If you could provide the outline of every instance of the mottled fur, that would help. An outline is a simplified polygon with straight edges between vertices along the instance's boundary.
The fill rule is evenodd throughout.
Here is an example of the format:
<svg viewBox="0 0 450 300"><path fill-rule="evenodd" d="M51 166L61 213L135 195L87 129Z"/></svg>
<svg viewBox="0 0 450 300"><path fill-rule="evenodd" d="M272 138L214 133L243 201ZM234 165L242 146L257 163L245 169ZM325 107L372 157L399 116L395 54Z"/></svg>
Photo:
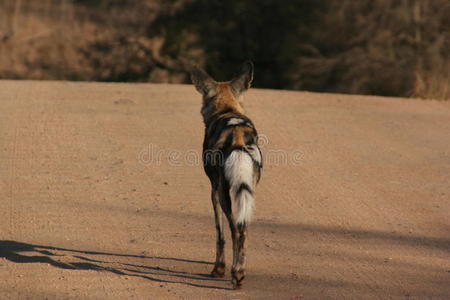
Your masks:
<svg viewBox="0 0 450 300"><path fill-rule="evenodd" d="M197 90L203 95L203 103L201 111L205 126L205 132L203 148L203 159L205 171L210 180L212 188L211 196L215 217L217 237L215 266L212 272L212 276L221 277L225 274L224 240L222 212L226 215L230 228L233 244L233 263L231 271L233 287L239 288L245 276L245 243L247 235L247 227L254 210L254 190L260 178L262 163L262 158L260 150L257 145L257 131L251 120L244 114L244 110L240 102L241 94L249 88L253 77L253 65L249 62L243 65L240 75L228 82L215 82L204 70L194 67L190 75ZM233 206L237 209L233 214Z"/></svg>

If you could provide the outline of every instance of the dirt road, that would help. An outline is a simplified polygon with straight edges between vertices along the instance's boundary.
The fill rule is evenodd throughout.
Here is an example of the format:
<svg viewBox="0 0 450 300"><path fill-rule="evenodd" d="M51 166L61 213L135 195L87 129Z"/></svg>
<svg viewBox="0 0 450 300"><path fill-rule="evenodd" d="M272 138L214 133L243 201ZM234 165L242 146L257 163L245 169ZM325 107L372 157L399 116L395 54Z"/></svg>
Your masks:
<svg viewBox="0 0 450 300"><path fill-rule="evenodd" d="M200 116L200 96L188 85L116 84L24 81L0 81L0 299L364 299L450 298L450 102L263 90L250 90L246 97L246 108L262 135L262 148L266 158L262 180L256 194L257 209L256 218L250 228L247 277L242 290L231 290L229 268L225 280L208 278L214 257L214 229L208 182L200 163L203 128ZM228 241L226 258L230 261L231 245Z"/></svg>

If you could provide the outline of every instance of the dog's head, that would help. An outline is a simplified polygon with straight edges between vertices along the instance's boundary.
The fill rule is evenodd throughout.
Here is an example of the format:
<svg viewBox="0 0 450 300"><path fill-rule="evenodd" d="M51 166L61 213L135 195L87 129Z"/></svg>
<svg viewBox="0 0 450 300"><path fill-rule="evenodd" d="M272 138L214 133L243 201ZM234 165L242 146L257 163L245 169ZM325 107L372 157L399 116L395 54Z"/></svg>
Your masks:
<svg viewBox="0 0 450 300"><path fill-rule="evenodd" d="M218 82L216 81L202 69L198 67L192 67L191 74L191 79L197 90L197 91L201 93L203 98L202 114L206 120L211 115L225 109L231 109L241 113L243 113L243 109L241 104L242 98L242 93L249 89L253 78L253 64L250 62L245 62L242 67L240 73L231 80L226 82Z"/></svg>

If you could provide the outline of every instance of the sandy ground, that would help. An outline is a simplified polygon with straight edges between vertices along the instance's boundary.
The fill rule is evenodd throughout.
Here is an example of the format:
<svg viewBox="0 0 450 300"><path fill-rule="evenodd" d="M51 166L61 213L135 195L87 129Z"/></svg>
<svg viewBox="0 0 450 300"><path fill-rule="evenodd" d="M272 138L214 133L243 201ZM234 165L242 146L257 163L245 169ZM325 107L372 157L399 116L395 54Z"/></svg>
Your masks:
<svg viewBox="0 0 450 300"><path fill-rule="evenodd" d="M246 108L262 136L262 148L266 158L262 181L257 191L257 215L250 227L248 254L248 274L242 290L231 290L229 268L225 279L208 278L214 257L215 238L208 182L200 163L203 127L199 113L201 97L188 85L112 84L57 82L0 81L0 299L352 299L442 299L450 297L450 102L263 90L250 90L246 97ZM227 243L227 259L231 256L231 244Z"/></svg>

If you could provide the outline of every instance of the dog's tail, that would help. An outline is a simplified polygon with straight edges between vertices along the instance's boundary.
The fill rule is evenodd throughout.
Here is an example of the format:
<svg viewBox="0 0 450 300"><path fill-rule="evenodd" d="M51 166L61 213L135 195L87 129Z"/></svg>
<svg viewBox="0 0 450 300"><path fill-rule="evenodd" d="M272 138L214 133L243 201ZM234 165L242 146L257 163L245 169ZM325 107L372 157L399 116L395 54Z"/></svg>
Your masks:
<svg viewBox="0 0 450 300"><path fill-rule="evenodd" d="M253 215L255 208L255 202L253 194L255 170L254 167L254 162L250 154L243 150L237 149L232 151L230 155L226 159L224 167L225 173L225 177L229 183L232 197L237 203L237 207L236 220L238 224L249 223Z"/></svg>

